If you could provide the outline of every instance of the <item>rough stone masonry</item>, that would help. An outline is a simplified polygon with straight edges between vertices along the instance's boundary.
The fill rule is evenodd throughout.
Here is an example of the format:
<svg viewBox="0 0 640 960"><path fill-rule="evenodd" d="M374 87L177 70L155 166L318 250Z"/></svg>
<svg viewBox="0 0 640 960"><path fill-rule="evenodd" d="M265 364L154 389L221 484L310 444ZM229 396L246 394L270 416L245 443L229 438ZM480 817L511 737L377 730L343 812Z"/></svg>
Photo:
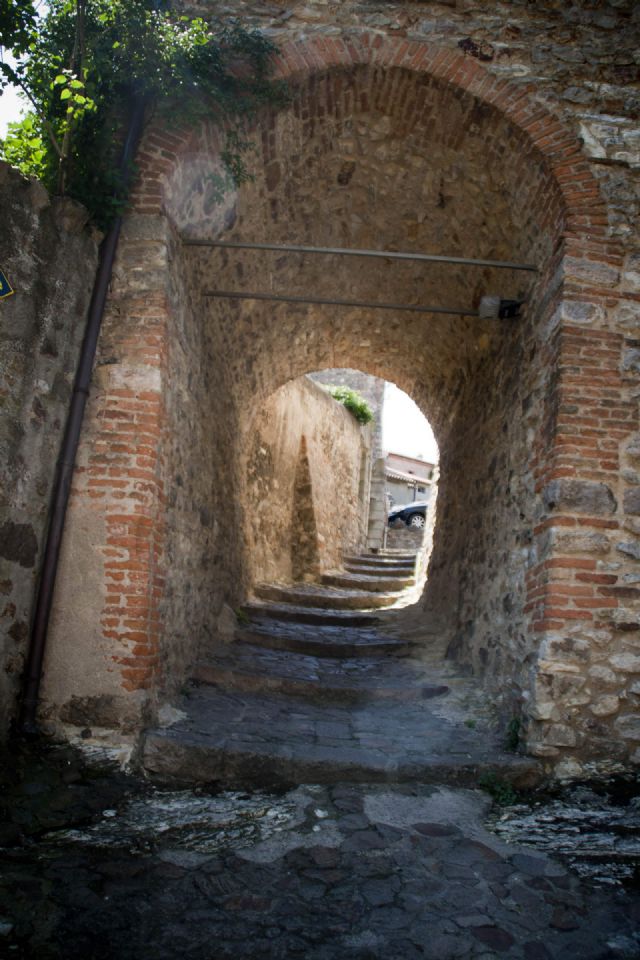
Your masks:
<svg viewBox="0 0 640 960"><path fill-rule="evenodd" d="M86 210L69 199L51 199L40 183L28 181L5 163L0 163L0 204L3 225L0 235L0 261L16 292L0 304L0 740L4 736L15 709L27 645L34 590L42 550L54 472L96 264L97 238L87 223Z"/></svg>
<svg viewBox="0 0 640 960"><path fill-rule="evenodd" d="M95 723L138 718L179 687L186 666L211 630L221 607L250 591L240 497L245 425L273 392L299 375L329 367L355 368L394 381L415 399L434 426L442 457L437 531L423 607L424 619L447 636L449 655L476 674L502 714L522 720L527 749L564 777L640 761L640 439L637 402L640 345L638 10L632 2L351 2L239 2L183 4L188 11L240 16L277 42L276 72L290 84L291 104L278 111L266 110L254 123L253 181L217 197L223 134L209 121L196 127L149 125L139 156L139 178L119 253L75 486L47 667L45 712L54 717L71 696L94 697ZM537 274L464 267L230 251L188 246L189 237L418 251L536 264ZM485 294L525 300L519 319L504 321L220 299L209 295L214 289L252 290L475 308ZM91 582L92 610L72 613L80 569ZM84 654L71 686L65 666L82 640Z"/></svg>

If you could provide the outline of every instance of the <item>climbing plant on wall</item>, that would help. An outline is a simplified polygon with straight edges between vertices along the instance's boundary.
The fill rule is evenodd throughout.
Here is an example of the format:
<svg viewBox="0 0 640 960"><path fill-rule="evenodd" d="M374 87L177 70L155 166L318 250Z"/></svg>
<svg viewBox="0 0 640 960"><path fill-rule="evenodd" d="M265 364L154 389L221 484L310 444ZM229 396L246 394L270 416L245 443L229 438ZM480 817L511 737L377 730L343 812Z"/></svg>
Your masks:
<svg viewBox="0 0 640 960"><path fill-rule="evenodd" d="M373 420L374 416L371 408L365 398L356 391L346 386L332 385L325 387L333 398L344 405L356 419L360 423L365 425Z"/></svg>
<svg viewBox="0 0 640 960"><path fill-rule="evenodd" d="M115 168L116 152L133 98L144 97L149 113L163 113L169 127L193 121L204 115L213 116L227 132L225 162L229 175L239 182L247 177L243 154L248 145L246 128L257 108L266 103L281 102L287 97L283 86L270 79L272 44L259 33L248 31L236 22L210 23L200 18L181 16L152 0L51 0L46 15L40 20L33 15L33 5L23 0L15 7L0 0L0 39L5 48L13 48L14 62L0 61L0 81L20 87L31 107L25 118L12 124L0 146L2 157L28 175L38 176L55 193L68 195L84 203L99 226L105 226L124 201Z"/></svg>

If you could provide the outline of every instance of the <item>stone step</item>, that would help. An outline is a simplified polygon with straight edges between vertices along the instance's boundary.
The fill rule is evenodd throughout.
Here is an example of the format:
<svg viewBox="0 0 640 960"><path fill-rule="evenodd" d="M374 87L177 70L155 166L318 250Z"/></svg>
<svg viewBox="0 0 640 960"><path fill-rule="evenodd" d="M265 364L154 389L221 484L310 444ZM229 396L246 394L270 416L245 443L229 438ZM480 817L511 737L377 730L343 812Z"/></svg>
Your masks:
<svg viewBox="0 0 640 960"><path fill-rule="evenodd" d="M418 554L414 551L391 551L377 552L367 551L357 554L348 555L355 559L357 558L368 559L379 561L398 562L415 562Z"/></svg>
<svg viewBox="0 0 640 960"><path fill-rule="evenodd" d="M381 635L370 629L361 629L357 631L346 629L344 625L307 624L265 618L254 620L248 627L237 630L235 636L236 641L269 649L299 652L318 657L344 658L355 657L377 657L392 653L396 657L407 657L413 649L412 644Z"/></svg>
<svg viewBox="0 0 640 960"><path fill-rule="evenodd" d="M382 782L434 783L476 787L481 775L492 774L517 786L530 786L540 778L540 768L535 761L505 753L486 731L475 731L434 714L427 701L403 702L381 701L355 709L336 705L316 705L273 694L230 693L204 687L195 690L181 705L187 716L169 728L148 732L143 740L141 762L147 774L162 783L221 783L246 787L262 787L295 783Z"/></svg>
<svg viewBox="0 0 640 960"><path fill-rule="evenodd" d="M243 606L242 611L251 619L270 618L281 621L291 621L297 624L312 624L357 627L374 625L377 621L376 613L362 612L351 610L330 610L323 608L314 608L285 603L260 603L256 601Z"/></svg>
<svg viewBox="0 0 640 960"><path fill-rule="evenodd" d="M398 568L381 566L377 567L370 565L364 565L351 561L344 561L344 568L347 572L370 577L383 577L383 578L403 581L405 579L415 582L414 571L413 566L402 567Z"/></svg>
<svg viewBox="0 0 640 960"><path fill-rule="evenodd" d="M413 570L415 567L415 560L393 560L371 555L369 556L347 556L343 559L345 563L351 563L372 568L384 570L388 569L401 570Z"/></svg>
<svg viewBox="0 0 640 960"><path fill-rule="evenodd" d="M195 664L191 679L197 684L213 685L222 689L248 692L279 693L302 698L314 703L358 703L390 698L400 700L424 699L445 695L449 688L444 684L429 683L425 668L415 661L399 661L392 657L374 660L356 658L320 658L301 653L266 649L255 645L235 644L219 649Z"/></svg>
<svg viewBox="0 0 640 960"><path fill-rule="evenodd" d="M392 549L388 549L380 552L366 551L359 555L366 558L383 559L388 559L394 561L408 561L415 562L418 554L416 550Z"/></svg>
<svg viewBox="0 0 640 960"><path fill-rule="evenodd" d="M321 578L323 584L349 590L355 589L376 592L389 592L396 591L415 584L415 578L406 576L402 577L394 577L373 573L362 574L346 573L324 573Z"/></svg>
<svg viewBox="0 0 640 960"><path fill-rule="evenodd" d="M254 589L255 594L260 599L319 609L334 610L366 610L391 606L399 597L399 593L382 593L374 594L370 591L341 589L312 584L281 585L277 584L258 584Z"/></svg>

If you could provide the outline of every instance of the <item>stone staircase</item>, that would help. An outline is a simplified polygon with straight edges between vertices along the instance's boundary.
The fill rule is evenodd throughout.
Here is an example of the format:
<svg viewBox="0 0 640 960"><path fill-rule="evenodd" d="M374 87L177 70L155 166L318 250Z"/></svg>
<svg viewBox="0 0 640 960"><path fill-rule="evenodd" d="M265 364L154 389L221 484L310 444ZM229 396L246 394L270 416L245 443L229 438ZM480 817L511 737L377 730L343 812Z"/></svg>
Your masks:
<svg viewBox="0 0 640 960"><path fill-rule="evenodd" d="M170 727L146 732L142 750L142 764L154 779L166 782L220 782L231 785L268 786L307 782L441 782L476 785L480 770L516 782L530 781L537 769L531 761L504 752L493 736L482 735L435 706L450 693L445 674L438 676L419 658L417 645L385 633L380 622L380 610L393 606L415 582L415 554L399 553L346 557L343 572L323 575L322 584L258 585L254 601L246 605L232 643L218 647L194 666L191 689L181 705L184 718Z"/></svg>

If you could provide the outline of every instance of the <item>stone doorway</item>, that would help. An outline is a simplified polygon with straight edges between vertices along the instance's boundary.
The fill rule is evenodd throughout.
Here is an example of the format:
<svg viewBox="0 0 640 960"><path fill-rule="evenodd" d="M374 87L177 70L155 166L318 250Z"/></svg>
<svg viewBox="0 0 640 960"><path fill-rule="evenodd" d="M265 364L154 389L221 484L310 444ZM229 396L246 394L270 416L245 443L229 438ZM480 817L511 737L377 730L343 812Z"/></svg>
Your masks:
<svg viewBox="0 0 640 960"><path fill-rule="evenodd" d="M123 239L98 370L56 609L47 693L51 710L79 694L137 709L170 695L207 639L223 602L232 603L247 589L247 567L239 520L240 449L247 413L296 376L325 367L355 367L394 381L429 412L441 451L440 531L421 608L461 664L480 677L506 713L525 717L529 748L553 761L609 754L612 734L606 722L593 731L588 707L602 692L596 684L578 700L556 688L569 656L572 674L583 680L587 662L575 652L594 643L590 630L607 632L608 652L595 654L594 665L623 651L608 610L618 603L578 577L596 571L593 555L613 507L600 488L618 482L617 463L561 443L568 372L596 349L610 386L618 373L619 343L604 319L587 329L571 322L616 272L615 251L602 247L599 193L575 143L539 105L483 73L482 67L407 41L372 44L365 35L355 44L292 46L281 61L295 88L291 107L259 120L253 182L219 200L211 183L219 170L219 140L213 126L180 133L151 129L141 153L139 190ZM185 238L219 237L452 253L537 264L536 280L485 269L379 264L352 269L341 260L233 253L186 246ZM400 315L218 299L210 290L243 288L300 293L310 289L355 298L365 292L385 300L476 307L485 294L527 298L520 320L504 321ZM73 552L96 587L90 627L69 621ZM92 652L69 683L64 665L81 643ZM580 606L567 588L582 584L594 606ZM577 527L570 541L561 527ZM578 493L564 481L576 477Z"/></svg>

